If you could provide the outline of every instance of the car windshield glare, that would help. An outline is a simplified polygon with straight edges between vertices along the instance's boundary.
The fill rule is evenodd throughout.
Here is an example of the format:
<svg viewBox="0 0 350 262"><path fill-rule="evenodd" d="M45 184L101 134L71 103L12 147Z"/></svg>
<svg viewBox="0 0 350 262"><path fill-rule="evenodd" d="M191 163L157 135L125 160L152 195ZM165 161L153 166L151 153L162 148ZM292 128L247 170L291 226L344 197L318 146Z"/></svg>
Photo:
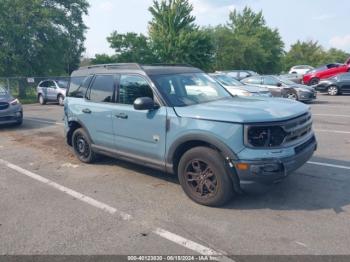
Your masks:
<svg viewBox="0 0 350 262"><path fill-rule="evenodd" d="M157 86L160 92L164 97L169 105L176 107L181 107L204 103L208 102L227 98L232 97L222 86L209 76L204 73L186 73L184 74L158 75L153 76L152 79Z"/></svg>
<svg viewBox="0 0 350 262"><path fill-rule="evenodd" d="M68 81L59 81L57 82L59 87L63 89L67 89L68 87Z"/></svg>
<svg viewBox="0 0 350 262"><path fill-rule="evenodd" d="M284 77L280 77L278 78L283 84L290 85L295 85L295 82L292 81Z"/></svg>
<svg viewBox="0 0 350 262"><path fill-rule="evenodd" d="M218 80L218 82L226 86L242 86L242 83L232 77L225 75L217 75L213 77Z"/></svg>

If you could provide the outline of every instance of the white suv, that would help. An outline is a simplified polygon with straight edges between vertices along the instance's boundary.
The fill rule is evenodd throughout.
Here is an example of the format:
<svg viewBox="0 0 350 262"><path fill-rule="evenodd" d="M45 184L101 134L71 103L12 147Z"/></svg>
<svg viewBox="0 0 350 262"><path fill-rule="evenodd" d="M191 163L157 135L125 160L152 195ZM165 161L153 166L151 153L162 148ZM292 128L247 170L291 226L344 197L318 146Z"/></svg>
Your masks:
<svg viewBox="0 0 350 262"><path fill-rule="evenodd" d="M66 96L66 92L68 84L68 81L64 80L46 80L41 82L40 82L37 88L37 94L38 100L41 105L45 105L48 102L56 102L60 105L64 105L64 100Z"/></svg>
<svg viewBox="0 0 350 262"><path fill-rule="evenodd" d="M305 74L314 69L312 66L306 65L296 65L298 66L294 66L290 69L289 74L305 75Z"/></svg>

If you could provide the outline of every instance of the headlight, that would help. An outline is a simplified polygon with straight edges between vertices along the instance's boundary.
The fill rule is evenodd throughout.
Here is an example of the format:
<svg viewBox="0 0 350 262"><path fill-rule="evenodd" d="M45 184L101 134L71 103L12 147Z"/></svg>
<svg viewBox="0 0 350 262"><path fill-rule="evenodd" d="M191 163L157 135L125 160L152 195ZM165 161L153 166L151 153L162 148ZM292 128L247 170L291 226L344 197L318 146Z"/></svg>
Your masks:
<svg viewBox="0 0 350 262"><path fill-rule="evenodd" d="M299 88L298 90L302 91L303 92L313 92L311 90L304 88Z"/></svg>
<svg viewBox="0 0 350 262"><path fill-rule="evenodd" d="M10 102L11 105L15 105L19 104L19 100L17 99L15 99Z"/></svg>
<svg viewBox="0 0 350 262"><path fill-rule="evenodd" d="M281 145L284 141L287 134L282 127L276 126L245 126L245 143L247 146L254 147L262 148L271 147L276 147Z"/></svg>

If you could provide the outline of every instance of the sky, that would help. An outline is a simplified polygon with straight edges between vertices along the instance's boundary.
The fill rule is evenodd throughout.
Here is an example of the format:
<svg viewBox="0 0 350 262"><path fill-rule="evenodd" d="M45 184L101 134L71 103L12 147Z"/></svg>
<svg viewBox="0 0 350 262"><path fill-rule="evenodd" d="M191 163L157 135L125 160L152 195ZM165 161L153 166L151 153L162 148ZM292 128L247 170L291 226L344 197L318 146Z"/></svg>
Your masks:
<svg viewBox="0 0 350 262"><path fill-rule="evenodd" d="M227 23L229 11L238 10L242 10L246 5L257 11L262 11L268 26L278 29L286 46L287 51L293 43L299 40L317 40L320 44L326 48L334 47L350 52L350 29L349 22L350 0L244 0L189 0L195 9L193 13L196 17L196 23L201 26L214 26ZM86 35L86 57L94 57L94 55L103 53L110 54L115 53L110 48L106 39L114 30L120 33L133 32L147 34L148 28L148 22L152 19L147 8L152 4L153 0L88 0L90 4L89 15L83 18L89 29Z"/></svg>

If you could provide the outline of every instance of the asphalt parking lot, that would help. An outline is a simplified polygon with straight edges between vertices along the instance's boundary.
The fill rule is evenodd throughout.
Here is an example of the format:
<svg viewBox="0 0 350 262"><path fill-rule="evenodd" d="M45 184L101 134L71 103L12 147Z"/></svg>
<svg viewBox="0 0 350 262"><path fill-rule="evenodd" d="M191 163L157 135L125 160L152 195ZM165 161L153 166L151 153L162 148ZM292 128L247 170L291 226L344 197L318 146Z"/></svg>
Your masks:
<svg viewBox="0 0 350 262"><path fill-rule="evenodd" d="M221 208L209 208L195 204L185 196L176 177L132 164L107 158L102 159L94 165L86 165L79 162L65 143L62 118L63 108L56 105L29 105L24 107L25 119L22 127L0 127L0 255L8 254L45 255L51 254L70 255L110 255L117 254L170 255L205 254L242 255L291 255L295 254L322 255L350 255L350 96L331 97L327 95L320 95L315 103L310 104L314 117L314 126L320 146L311 161L284 181L266 192L246 194L235 198L229 205Z"/></svg>

